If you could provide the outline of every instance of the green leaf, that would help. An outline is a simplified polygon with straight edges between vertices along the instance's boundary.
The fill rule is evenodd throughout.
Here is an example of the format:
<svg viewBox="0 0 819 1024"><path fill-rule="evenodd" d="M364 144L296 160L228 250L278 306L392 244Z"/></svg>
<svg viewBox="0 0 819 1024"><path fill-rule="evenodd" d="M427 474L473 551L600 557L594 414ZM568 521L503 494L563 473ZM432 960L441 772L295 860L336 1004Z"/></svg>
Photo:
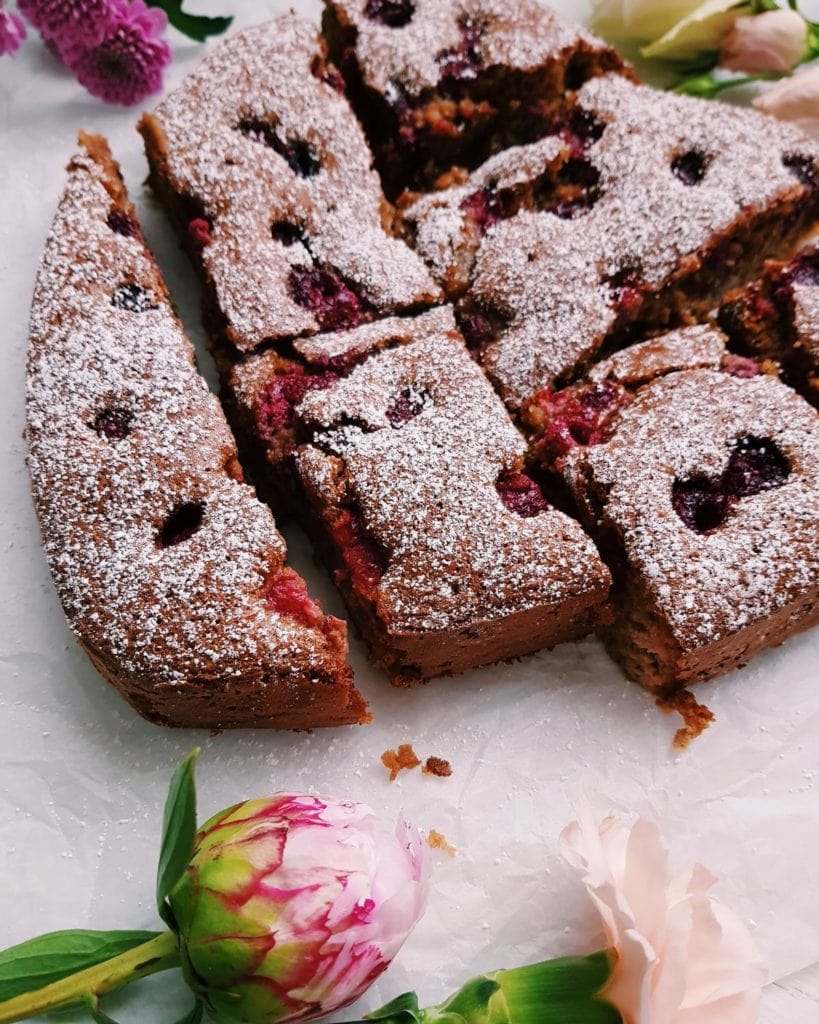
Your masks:
<svg viewBox="0 0 819 1024"><path fill-rule="evenodd" d="M143 931L104 931L67 930L46 934L0 952L0 1002L37 990L87 968L103 963L155 938L160 933Z"/></svg>
<svg viewBox="0 0 819 1024"><path fill-rule="evenodd" d="M156 897L159 914L169 927L174 928L173 914L165 900L184 874L193 854L196 834L196 796L194 775L196 759L201 751L197 748L177 767L170 784L164 810L162 836L157 876Z"/></svg>
<svg viewBox="0 0 819 1024"><path fill-rule="evenodd" d="M601 998L600 993L608 981L612 971L612 959L607 950L588 957L567 957L511 970L495 972L489 976L498 982L506 1003L509 1020L517 1024L542 1024L547 1021L557 1024L621 1024L621 1016L615 1007Z"/></svg>
<svg viewBox="0 0 819 1024"><path fill-rule="evenodd" d="M198 42L204 42L208 37L224 33L233 21L233 16L213 17L188 14L182 10L182 0L147 0L149 6L160 8L167 14L170 24L180 32Z"/></svg>
<svg viewBox="0 0 819 1024"><path fill-rule="evenodd" d="M192 1010L177 1022L177 1024L199 1024L203 1019L204 1007L202 1001L197 1000Z"/></svg>
<svg viewBox="0 0 819 1024"><path fill-rule="evenodd" d="M365 1021L384 1021L391 1020L405 1024L413 1024L421 1020L422 1016L416 992L408 992L397 997L380 1008L365 1015Z"/></svg>

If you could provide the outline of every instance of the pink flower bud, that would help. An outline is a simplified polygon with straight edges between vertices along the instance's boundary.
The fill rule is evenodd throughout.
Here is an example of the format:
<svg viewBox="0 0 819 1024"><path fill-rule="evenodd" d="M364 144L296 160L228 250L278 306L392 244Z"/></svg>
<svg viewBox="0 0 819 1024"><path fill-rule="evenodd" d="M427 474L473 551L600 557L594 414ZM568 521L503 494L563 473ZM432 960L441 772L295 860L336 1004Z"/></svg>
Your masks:
<svg viewBox="0 0 819 1024"><path fill-rule="evenodd" d="M782 120L792 122L807 134L819 139L819 65L809 68L776 84L755 99L754 104L758 109Z"/></svg>
<svg viewBox="0 0 819 1024"><path fill-rule="evenodd" d="M789 71L805 57L808 44L808 24L795 10L782 9L768 11L756 16L739 17L723 40L720 64L729 70L751 74Z"/></svg>
<svg viewBox="0 0 819 1024"><path fill-rule="evenodd" d="M357 803L306 796L279 795L242 804L210 820L198 833L195 852L185 875L169 898L179 929L183 965L189 984L203 995L212 1016L222 1024L281 1024L288 1021L307 1021L342 1008L357 999L388 966L423 913L426 898L427 848L419 832L404 823L393 835L381 831L370 809Z"/></svg>

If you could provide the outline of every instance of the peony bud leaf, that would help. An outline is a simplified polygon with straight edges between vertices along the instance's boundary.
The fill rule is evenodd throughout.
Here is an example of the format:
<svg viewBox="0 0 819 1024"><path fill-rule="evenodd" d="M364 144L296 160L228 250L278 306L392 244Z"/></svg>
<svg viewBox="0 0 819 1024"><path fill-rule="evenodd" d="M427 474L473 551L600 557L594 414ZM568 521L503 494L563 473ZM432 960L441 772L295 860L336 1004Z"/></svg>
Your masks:
<svg viewBox="0 0 819 1024"><path fill-rule="evenodd" d="M171 780L164 811L162 837L157 876L156 897L159 914L168 926L175 929L175 920L166 899L184 874L187 866L193 855L196 835L196 796L194 776L195 763L200 751L198 747L178 766Z"/></svg>
<svg viewBox="0 0 819 1024"><path fill-rule="evenodd" d="M193 15L182 11L182 0L147 0L149 6L161 8L168 15L168 20L173 27L190 38L198 42L204 42L208 37L224 33L233 21L233 16L212 17L201 15Z"/></svg>
<svg viewBox="0 0 819 1024"><path fill-rule="evenodd" d="M65 930L51 933L29 940L0 953L0 1003L37 990L86 969L108 961L157 937L158 933L143 931L105 931Z"/></svg>

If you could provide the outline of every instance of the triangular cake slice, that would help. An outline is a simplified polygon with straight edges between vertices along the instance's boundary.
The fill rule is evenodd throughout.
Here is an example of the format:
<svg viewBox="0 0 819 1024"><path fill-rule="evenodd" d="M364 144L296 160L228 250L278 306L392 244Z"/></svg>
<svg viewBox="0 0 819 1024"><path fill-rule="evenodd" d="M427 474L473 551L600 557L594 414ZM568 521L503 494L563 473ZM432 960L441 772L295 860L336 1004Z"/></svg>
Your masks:
<svg viewBox="0 0 819 1024"><path fill-rule="evenodd" d="M248 727L309 728L363 722L369 717L348 665L345 624L322 613L297 574L285 566L285 546L269 511L242 480L234 443L218 403L196 370L192 348L175 316L158 269L145 244L117 168L102 137L82 135L39 271L32 312L27 387L27 437L34 498L48 561L69 625L97 668L146 719L166 725L209 728Z"/></svg>

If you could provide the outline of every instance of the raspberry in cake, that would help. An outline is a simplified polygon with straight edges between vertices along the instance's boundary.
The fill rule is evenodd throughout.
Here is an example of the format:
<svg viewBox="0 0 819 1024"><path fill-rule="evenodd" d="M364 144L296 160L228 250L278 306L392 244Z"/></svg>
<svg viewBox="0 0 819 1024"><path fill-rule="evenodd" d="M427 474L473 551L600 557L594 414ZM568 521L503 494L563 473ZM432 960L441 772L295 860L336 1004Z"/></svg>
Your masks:
<svg viewBox="0 0 819 1024"><path fill-rule="evenodd" d="M594 76L609 72L631 73L614 51L579 26L565 21L535 0L325 0L324 30L333 57L347 80L351 97L371 139L388 196L395 197L405 187L428 187L454 166L474 168L494 152L512 145L533 141L548 132L567 95Z"/></svg>
<svg viewBox="0 0 819 1024"><path fill-rule="evenodd" d="M441 309L404 324L405 337L375 352L328 387L308 391L295 412L307 439L295 457L317 542L377 663L399 684L455 673L578 638L607 614L608 574L593 545L572 519L549 507L535 483L522 472L526 444L454 328L451 310ZM335 355L350 340L318 336L303 342L303 354L314 360Z"/></svg>
<svg viewBox="0 0 819 1024"><path fill-rule="evenodd" d="M521 409L521 420L533 435L530 457L540 468L561 474L566 455L575 448L592 446L606 441L621 411L630 405L635 394L640 388L658 377L683 370L700 369L722 370L744 377L755 376L761 372L755 361L730 355L725 348L725 338L719 330L706 324L680 329L629 347L594 365L583 380L563 389L545 388L535 394Z"/></svg>
<svg viewBox="0 0 819 1024"><path fill-rule="evenodd" d="M323 613L297 574L285 565L285 546L270 512L242 480L235 446L221 409L196 370L192 348L172 310L159 270L145 245L116 166L102 137L82 135L40 268L32 312L27 388L27 438L34 499L50 569L72 631L97 668L146 719L165 725L219 729L231 727L311 728L368 721L367 705L352 684L344 623Z"/></svg>
<svg viewBox="0 0 819 1024"><path fill-rule="evenodd" d="M728 295L720 308L717 319L730 338L733 346L741 352L758 359L773 360L781 366L784 378L815 405L819 405L819 249L810 248L801 252L789 263L770 261L759 280Z"/></svg>
<svg viewBox="0 0 819 1024"><path fill-rule="evenodd" d="M209 324L213 334L241 352L253 351L263 343L320 331L350 329L375 318L437 301L440 294L418 256L388 230L393 211L385 201L364 135L346 98L328 77L323 43L314 26L291 14L238 34L220 43L167 99L140 124L151 169L151 183L164 202L208 286Z"/></svg>
<svg viewBox="0 0 819 1024"><path fill-rule="evenodd" d="M601 630L608 649L630 678L663 695L746 664L754 655L819 622L819 415L805 400L772 376L740 377L708 368L673 373L643 386L611 426L608 439L593 447L577 447L565 456L564 472L589 527L615 574L615 623Z"/></svg>
<svg viewBox="0 0 819 1024"><path fill-rule="evenodd" d="M578 145L565 132L500 154L455 186L404 204L405 231L450 295L459 298L460 317L467 339L510 407L515 409L535 391L574 380L603 350L621 347L634 337L704 319L725 291L758 272L767 257L789 252L819 207L819 191L813 178L795 170L794 154L807 166L819 166L819 147L796 129L753 111L657 91L614 75L590 80L579 90L570 121L594 126ZM474 197L486 194L481 208Z"/></svg>

